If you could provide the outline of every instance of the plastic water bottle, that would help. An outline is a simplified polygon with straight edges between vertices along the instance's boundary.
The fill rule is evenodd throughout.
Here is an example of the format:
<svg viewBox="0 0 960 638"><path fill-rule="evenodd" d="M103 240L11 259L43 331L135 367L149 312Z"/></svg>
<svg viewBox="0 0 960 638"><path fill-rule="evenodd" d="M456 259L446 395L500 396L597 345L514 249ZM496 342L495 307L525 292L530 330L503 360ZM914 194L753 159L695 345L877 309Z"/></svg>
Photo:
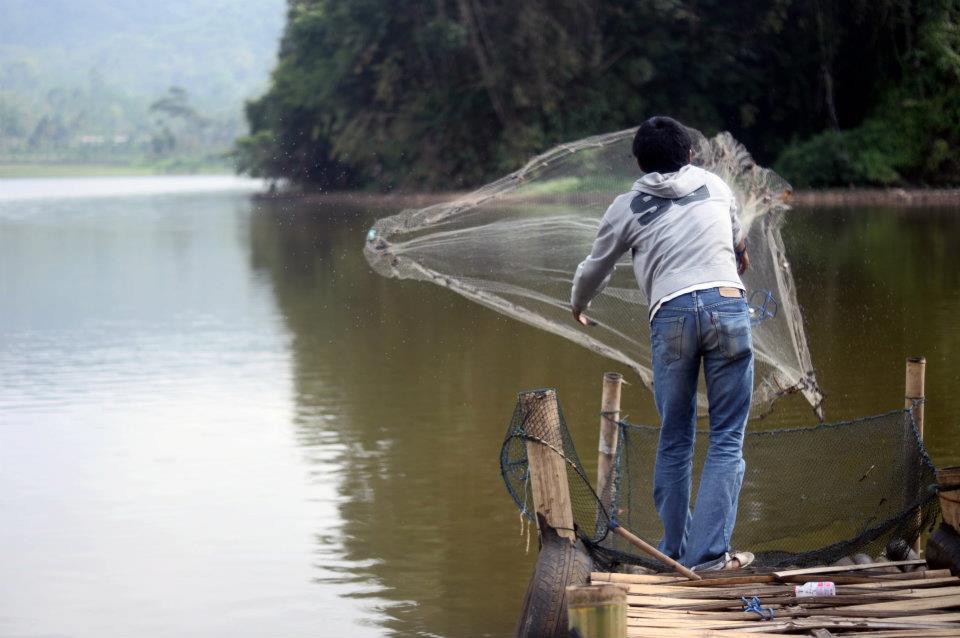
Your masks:
<svg viewBox="0 0 960 638"><path fill-rule="evenodd" d="M807 582L802 585L795 586L795 593L796 597L817 597L832 596L836 595L836 591L834 582L828 581L818 581L814 582Z"/></svg>

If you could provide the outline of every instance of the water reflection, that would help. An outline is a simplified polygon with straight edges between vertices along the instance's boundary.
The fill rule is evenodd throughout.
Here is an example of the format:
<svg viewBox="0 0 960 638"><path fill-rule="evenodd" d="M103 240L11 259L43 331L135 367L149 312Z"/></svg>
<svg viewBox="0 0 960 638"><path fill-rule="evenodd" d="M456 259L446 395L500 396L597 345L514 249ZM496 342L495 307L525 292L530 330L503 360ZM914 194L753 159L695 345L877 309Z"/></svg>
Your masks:
<svg viewBox="0 0 960 638"><path fill-rule="evenodd" d="M518 389L556 385L588 466L592 465L599 376L610 364L582 349L497 315L430 284L384 279L370 272L359 252L363 236L375 216L354 206L301 206L287 203L262 205L252 224L253 266L269 275L291 335L299 438L311 450L335 443L340 451L343 539L347 559L363 565L361 577L382 585L384 595L397 600L386 624L401 634L505 635L513 623L532 558L522 553L516 513L504 496L496 465L500 437ZM960 239L956 218L934 213L891 214L887 211L858 211L846 219L836 211L809 211L797 215L791 227L791 248L818 369L832 391L830 406L834 418L871 414L897 406L902 399L902 362L907 353L926 352L931 370L928 438L939 461L952 463L960 453L953 442L958 403L946 390L957 378L946 354L957 347L957 323L948 319L957 306L956 256L945 250L933 251L925 242L940 242L940 234ZM811 422L809 410L801 400L788 397L762 427ZM656 422L648 393L637 385L630 387L625 410L634 421ZM911 311L922 302L932 319L922 332L910 330ZM885 242L911 247L909 255L891 251ZM936 228L930 240L917 215ZM892 266L871 265L891 257Z"/></svg>
<svg viewBox="0 0 960 638"><path fill-rule="evenodd" d="M796 211L785 236L796 278L799 300L805 312L808 335L819 379L830 395L826 407L831 419L850 418L898 407L903 393L903 359L920 353L927 357L927 400L925 441L938 466L960 464L960 396L954 391L960 384L960 292L960 220L959 209L821 209Z"/></svg>
<svg viewBox="0 0 960 638"><path fill-rule="evenodd" d="M518 551L515 514L504 500L495 464L500 431L510 412L513 391L523 388L557 384L583 450L592 450L597 380L606 363L583 350L496 315L429 284L382 279L370 273L358 250L372 216L345 206L330 210L291 205L263 207L254 222L253 263L271 274L278 302L291 329L301 440L318 442L331 435L343 445L344 541L351 559L378 558L365 569L398 599L414 601L393 611L393 628L453 635L477 631L506 632L518 603L530 559ZM956 377L946 353L957 346L956 322L946 321L957 304L956 256L945 250L932 251L924 243L946 234L960 240L960 229L952 216L914 212L907 215L860 211L846 219L835 211L810 211L795 216L791 248L816 360L832 391L831 410L835 418L875 413L897 406L902 395L902 360L909 352L927 352L932 376L929 439L937 457L951 463L959 452L951 443L958 406L945 390ZM648 393L634 385L627 403L631 419L653 421ZM934 319L923 331L913 334L898 303L914 309L923 300ZM809 414L802 402L787 400L769 422L809 422ZM907 256L889 251L886 241L916 248ZM338 404L341 418L323 417L323 405ZM918 215L938 229L928 241ZM871 265L892 256L889 272ZM901 318L897 331L890 331L890 315ZM858 320L868 314L883 321Z"/></svg>
<svg viewBox="0 0 960 638"><path fill-rule="evenodd" d="M0 499L5 525L0 526L0 634L32 636L311 635L509 636L535 556L524 552L517 514L501 483L496 459L517 390L555 385L589 473L593 472L601 374L614 365L580 347L498 315L431 284L383 279L369 270L360 249L372 219L395 212L348 205L260 203L224 194L22 202L0 206ZM960 214L956 211L825 210L796 212L786 234L819 378L827 391L830 418L870 415L901 404L904 356L924 352L929 360L927 439L938 464L960 463L956 357L960 350ZM636 383L626 390L624 412L636 422L656 422L649 393ZM810 422L809 406L791 396L760 427Z"/></svg>
<svg viewBox="0 0 960 638"><path fill-rule="evenodd" d="M380 584L398 603L386 624L402 635L502 635L508 632L523 588L527 559L517 547L517 518L503 492L496 463L500 437L512 407L511 395L517 388L549 382L541 351L518 346L514 325L447 293L417 283L388 281L370 273L358 249L370 218L343 208L330 216L309 208L266 209L254 218L252 259L255 267L271 274L278 303L291 331L299 439L311 449L320 449L334 441L340 451L344 558L363 567L353 576Z"/></svg>
<svg viewBox="0 0 960 638"><path fill-rule="evenodd" d="M316 536L332 539L327 552L341 556L338 508L342 499L331 480L308 482L289 425L295 417L287 331L278 315L269 282L252 274L249 265L249 201L245 195L223 194L52 200L0 205L0 504L5 516L0 531L0 636L263 636L382 635L377 609L343 598L358 587L336 582L316 583ZM334 472L335 456L312 455L315 470ZM342 558L340 571L352 569Z"/></svg>

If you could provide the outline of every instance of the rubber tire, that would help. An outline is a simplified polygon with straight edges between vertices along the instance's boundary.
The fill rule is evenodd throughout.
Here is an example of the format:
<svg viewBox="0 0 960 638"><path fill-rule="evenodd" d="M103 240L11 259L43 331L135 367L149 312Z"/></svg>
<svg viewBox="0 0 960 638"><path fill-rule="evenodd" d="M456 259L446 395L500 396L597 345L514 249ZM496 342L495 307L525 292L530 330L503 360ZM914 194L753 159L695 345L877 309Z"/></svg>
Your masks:
<svg viewBox="0 0 960 638"><path fill-rule="evenodd" d="M940 527L930 535L926 545L925 557L930 568L935 569L950 569L953 576L960 576L960 535L953 529L945 523L941 523Z"/></svg>
<svg viewBox="0 0 960 638"><path fill-rule="evenodd" d="M535 568L526 592L514 635L518 638L565 638L568 634L568 619L566 601L566 587L570 585L583 585L588 583L594 562L579 539L574 543L561 537L538 515L541 533L541 546Z"/></svg>

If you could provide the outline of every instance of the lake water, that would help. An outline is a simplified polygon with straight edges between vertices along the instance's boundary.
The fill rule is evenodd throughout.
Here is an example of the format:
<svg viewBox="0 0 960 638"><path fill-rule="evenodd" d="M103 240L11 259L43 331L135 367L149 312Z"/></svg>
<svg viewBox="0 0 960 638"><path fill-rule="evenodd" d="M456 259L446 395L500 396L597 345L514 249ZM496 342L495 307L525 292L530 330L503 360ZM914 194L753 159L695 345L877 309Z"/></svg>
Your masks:
<svg viewBox="0 0 960 638"><path fill-rule="evenodd" d="M361 204L254 203L248 193L260 185L230 178L162 178L0 181L0 615L0 635L29 637L304 636L509 636L535 556L525 553L518 515L500 480L497 455L517 390L555 385L581 451L595 449L600 374L618 367L577 346L497 315L430 284L383 279L369 270L360 250L371 221L396 210ZM960 209L821 209L795 211L785 233L830 420L877 413L902 406L904 357L923 353L928 359L927 443L938 466L960 464ZM655 422L650 394L637 383L626 389L623 409L635 422ZM786 424L810 423L809 409L789 397L771 417Z"/></svg>

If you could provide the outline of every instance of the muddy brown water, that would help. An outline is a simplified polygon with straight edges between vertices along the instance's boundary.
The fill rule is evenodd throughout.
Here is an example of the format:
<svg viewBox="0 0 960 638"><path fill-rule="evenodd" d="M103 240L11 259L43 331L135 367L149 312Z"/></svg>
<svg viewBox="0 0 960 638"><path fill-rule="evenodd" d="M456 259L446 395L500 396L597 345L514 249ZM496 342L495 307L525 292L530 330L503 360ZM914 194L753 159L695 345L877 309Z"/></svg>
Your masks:
<svg viewBox="0 0 960 638"><path fill-rule="evenodd" d="M601 373L617 366L569 342L502 317L431 284L383 279L369 270L360 249L373 219L396 211L369 201L255 203L248 184L232 182L174 184L152 177L135 184L0 181L0 252L0 636L159 636L508 636L535 557L521 536L518 514L499 479L498 452L517 390L555 385L583 456L595 449ZM960 465L960 208L861 208L797 209L785 235L830 420L878 413L902 405L904 357L923 353L928 359L927 443L937 465ZM633 421L656 423L650 394L637 383L626 389L623 408ZM773 422L802 426L813 419L803 402L789 397L778 406Z"/></svg>

